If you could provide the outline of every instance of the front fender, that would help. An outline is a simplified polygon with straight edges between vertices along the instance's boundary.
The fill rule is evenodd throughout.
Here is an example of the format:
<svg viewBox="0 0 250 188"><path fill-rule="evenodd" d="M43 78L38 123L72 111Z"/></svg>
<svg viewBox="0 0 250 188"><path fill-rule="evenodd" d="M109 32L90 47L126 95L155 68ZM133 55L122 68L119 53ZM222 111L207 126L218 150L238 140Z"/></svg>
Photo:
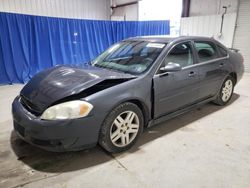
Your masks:
<svg viewBox="0 0 250 188"><path fill-rule="evenodd" d="M110 111L120 104L127 101L139 101L145 108L147 112L146 113L150 114L152 106L151 101L151 79L148 77L144 77L143 79L141 78L134 79L104 90L98 92L89 96L84 99L85 100L91 103L94 107L92 111L93 114L105 114L105 118L110 112Z"/></svg>

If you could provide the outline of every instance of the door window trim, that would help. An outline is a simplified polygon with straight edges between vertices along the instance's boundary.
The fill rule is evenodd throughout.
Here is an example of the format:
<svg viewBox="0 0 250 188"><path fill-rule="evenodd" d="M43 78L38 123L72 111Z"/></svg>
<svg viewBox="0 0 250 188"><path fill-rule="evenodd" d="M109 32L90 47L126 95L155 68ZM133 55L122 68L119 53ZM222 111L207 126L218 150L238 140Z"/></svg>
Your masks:
<svg viewBox="0 0 250 188"><path fill-rule="evenodd" d="M199 63L194 64L183 68L184 69L193 67L200 66L208 64L213 63L217 61L223 60L229 58L229 55L225 57L222 57L210 60Z"/></svg>
<svg viewBox="0 0 250 188"><path fill-rule="evenodd" d="M165 59L165 58L173 48L177 45L181 43L190 42L192 43L193 57L194 62L193 65L189 65L185 67L182 68L183 70L191 68L198 66L206 65L207 64L214 63L216 61L224 60L229 58L229 53L227 53L227 56L223 57L219 57L214 59L202 62L199 62L198 58L198 54L196 49L195 46L195 42L209 42L215 45L217 52L218 55L218 52L216 44L213 41L205 40L184 40L186 41L182 41L175 44L169 49L164 57L161 61L161 62L157 68L154 74L154 76L157 76L162 74L158 72L162 64Z"/></svg>

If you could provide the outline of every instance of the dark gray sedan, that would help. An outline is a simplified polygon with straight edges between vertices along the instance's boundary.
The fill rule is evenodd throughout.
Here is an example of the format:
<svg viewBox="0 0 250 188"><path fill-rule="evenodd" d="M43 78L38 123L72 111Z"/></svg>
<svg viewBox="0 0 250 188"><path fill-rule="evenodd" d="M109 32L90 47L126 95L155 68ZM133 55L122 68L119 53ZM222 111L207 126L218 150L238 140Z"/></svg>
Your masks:
<svg viewBox="0 0 250 188"><path fill-rule="evenodd" d="M67 151L78 150L94 146L98 143L106 150L110 152L119 152L129 149L136 141L144 128L148 127L188 111L198 106L211 101L219 105L226 105L231 97L236 83L241 79L244 69L242 56L235 50L227 48L213 39L201 37L179 37L175 38L155 37L140 37L124 40L114 45L104 52L88 65L82 65L81 67L59 66L43 71L36 75L27 83L13 102L12 109L15 131L21 138L31 144L50 151Z"/></svg>

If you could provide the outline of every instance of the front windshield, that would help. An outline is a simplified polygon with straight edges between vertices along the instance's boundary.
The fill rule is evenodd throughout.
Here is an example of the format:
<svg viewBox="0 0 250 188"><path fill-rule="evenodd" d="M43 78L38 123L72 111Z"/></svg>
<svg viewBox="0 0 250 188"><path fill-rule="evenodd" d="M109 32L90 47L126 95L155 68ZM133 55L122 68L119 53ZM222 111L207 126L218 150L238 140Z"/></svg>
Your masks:
<svg viewBox="0 0 250 188"><path fill-rule="evenodd" d="M127 73L134 74L140 74L144 72L149 69L149 68L153 63L159 55L166 44L162 43L158 43L142 41L123 41L121 42L116 44L112 46L107 50L95 59L92 63L92 65L99 67L110 69Z"/></svg>

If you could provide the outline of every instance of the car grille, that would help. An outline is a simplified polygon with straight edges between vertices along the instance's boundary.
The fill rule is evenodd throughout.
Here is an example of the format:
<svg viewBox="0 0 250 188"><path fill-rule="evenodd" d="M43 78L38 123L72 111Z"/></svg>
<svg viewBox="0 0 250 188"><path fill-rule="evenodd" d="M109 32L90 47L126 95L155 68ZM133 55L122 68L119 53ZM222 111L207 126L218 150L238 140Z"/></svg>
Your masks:
<svg viewBox="0 0 250 188"><path fill-rule="evenodd" d="M21 96L20 100L21 104L25 107L24 108L33 114L37 116L40 115L41 115L40 109L35 105L30 102L29 100L22 96Z"/></svg>

